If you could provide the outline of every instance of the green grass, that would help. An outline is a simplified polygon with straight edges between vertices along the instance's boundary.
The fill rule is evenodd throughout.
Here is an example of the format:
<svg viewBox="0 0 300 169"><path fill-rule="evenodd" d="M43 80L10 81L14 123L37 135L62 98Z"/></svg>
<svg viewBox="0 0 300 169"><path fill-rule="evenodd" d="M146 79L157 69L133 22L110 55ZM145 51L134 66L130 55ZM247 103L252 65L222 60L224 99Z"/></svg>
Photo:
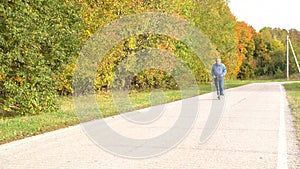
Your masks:
<svg viewBox="0 0 300 169"><path fill-rule="evenodd" d="M57 100L60 105L60 109L56 112L31 116L4 117L0 117L0 144L6 143L15 140L39 134L74 125L80 123L77 115L74 110L73 105L73 101L72 97L61 97ZM181 92L178 90L166 90L168 91L163 91L164 99L159 99L161 97L155 95L151 96L151 91L142 91L144 92L131 91L129 95L130 99L132 103L133 107L126 107L125 105L123 110L118 110L115 106L115 104L111 96L112 92L102 92L97 95L97 101L101 111L103 117L111 116L135 109L143 108L167 102L170 102L182 99ZM256 81L254 80L247 80L243 81L239 80L227 80L225 86L226 88L230 88L239 86L255 82L265 82L276 81L274 80L267 81L265 80ZM195 96L196 95L211 92L212 88L211 84L201 84L200 87L200 93L191 92L187 97ZM85 121L93 120L99 117L91 114L90 116L85 117ZM152 104L149 98L156 98L152 100Z"/></svg>
<svg viewBox="0 0 300 169"><path fill-rule="evenodd" d="M286 90L288 99L290 104L290 107L295 118L295 124L297 131L297 135L299 142L300 140L300 83L292 83L288 84L285 84L284 86Z"/></svg>

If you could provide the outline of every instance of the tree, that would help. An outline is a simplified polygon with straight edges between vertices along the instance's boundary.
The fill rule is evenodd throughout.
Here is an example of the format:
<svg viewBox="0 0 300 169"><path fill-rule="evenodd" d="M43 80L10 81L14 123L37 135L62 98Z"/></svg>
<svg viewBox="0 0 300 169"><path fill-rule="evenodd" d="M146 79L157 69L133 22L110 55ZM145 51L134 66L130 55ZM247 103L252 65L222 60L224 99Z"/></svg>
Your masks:
<svg viewBox="0 0 300 169"><path fill-rule="evenodd" d="M270 75L274 76L276 74L280 75L278 76L283 76L283 72L285 63L284 64L285 54L285 49L284 45L277 37L274 30L271 28L267 27L260 30L260 34L263 41L264 41L265 47L265 51L261 56L263 57L260 57L261 69L263 70L261 75Z"/></svg>
<svg viewBox="0 0 300 169"><path fill-rule="evenodd" d="M119 18L124 15L146 12L159 12L181 17L186 19L192 23L195 23L195 18L199 18L198 13L192 13L196 11L196 7L199 3L191 0L185 1L181 0L169 1L156 1L152 0L146 1L121 1L123 2L115 1L93 1L79 0L82 4L81 16L83 17L83 22L87 25L87 29L83 31L84 39L87 39L91 36L98 30L110 22ZM207 82L209 79L209 72L204 70L202 63L188 46L178 41L173 38L159 35L141 35L128 38L118 44L106 57L99 66L96 82L96 89L109 88L112 86L111 80L115 78L115 70L118 64L138 51L149 48L157 48L167 50L174 53L182 60L186 62L194 74L198 82ZM152 70L150 71L146 71L139 75L140 78L135 78L134 86L139 86L139 88L147 88L152 86L150 85L140 85L143 84L155 84L155 86L161 87L159 84L168 88L174 88L176 85L167 74ZM229 10L229 9L223 1L218 2L224 11L220 11L220 15L227 14L233 17ZM222 20L223 17L217 16L221 23L216 23L219 25L225 24L226 20ZM232 20L230 29L234 32L234 20ZM223 37L227 38L232 37L228 31ZM154 83L151 81L154 79L159 80L160 78L161 82ZM206 14L206 16L202 18L204 20L210 16ZM213 9L219 11L218 6ZM222 43L217 45L227 46ZM216 18L209 18L212 20L216 20ZM205 31L211 34L208 29ZM234 55L228 54L229 57ZM211 2L210 6L214 6ZM125 84L127 83L123 82L121 83ZM152 79L147 79L148 77ZM167 81L170 83L165 83Z"/></svg>
<svg viewBox="0 0 300 169"><path fill-rule="evenodd" d="M236 26L236 19L231 12L226 1L220 0L212 0L210 1L199 1L195 3L192 16L192 20L195 24L198 27L206 34L211 41L217 51L218 51L219 55L218 57L222 58L223 61L227 67L228 72L227 77L233 80L237 76L239 69L238 56L236 52L238 42L237 35L235 30Z"/></svg>
<svg viewBox="0 0 300 169"><path fill-rule="evenodd" d="M289 33L290 39L291 41L295 52L299 62L300 62L300 31L299 31L295 29L291 29L290 31L289 29ZM295 63L295 61L291 54L290 56L290 63L293 63L291 64L290 65L291 70L290 68L291 73L298 73L298 69ZM292 51L291 50L290 48L290 55Z"/></svg>
<svg viewBox="0 0 300 169"><path fill-rule="evenodd" d="M57 86L64 80L65 76L59 76L74 59L78 52L80 41L77 37L77 31L80 23L80 19L77 14L78 8L74 5L58 0L48 1L44 0L30 1L14 0L16 1L10 1L6 4L0 4L0 11L6 15L5 19L1 22L0 43L0 92L1 115L13 115L36 114L52 111L56 109L55 98Z"/></svg>
<svg viewBox="0 0 300 169"><path fill-rule="evenodd" d="M255 77L256 63L253 57L255 49L254 36L256 36L256 32L255 29L244 22L237 22L237 26L236 29L238 37L237 37L239 41L237 52L239 57L238 58L238 65L240 68L238 76L238 78L243 79L247 79Z"/></svg>

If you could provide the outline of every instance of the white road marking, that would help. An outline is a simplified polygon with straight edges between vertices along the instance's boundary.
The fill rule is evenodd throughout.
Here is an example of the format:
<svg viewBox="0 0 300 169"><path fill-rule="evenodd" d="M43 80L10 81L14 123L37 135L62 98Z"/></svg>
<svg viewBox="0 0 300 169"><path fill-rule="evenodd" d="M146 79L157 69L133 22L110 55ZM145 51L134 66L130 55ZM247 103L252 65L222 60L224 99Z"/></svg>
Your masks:
<svg viewBox="0 0 300 169"><path fill-rule="evenodd" d="M280 93L281 91L280 98L280 115L279 132L278 150L277 168L280 169L288 169L287 160L287 151L286 134L285 121L284 106L284 102L285 96L282 85L280 85Z"/></svg>

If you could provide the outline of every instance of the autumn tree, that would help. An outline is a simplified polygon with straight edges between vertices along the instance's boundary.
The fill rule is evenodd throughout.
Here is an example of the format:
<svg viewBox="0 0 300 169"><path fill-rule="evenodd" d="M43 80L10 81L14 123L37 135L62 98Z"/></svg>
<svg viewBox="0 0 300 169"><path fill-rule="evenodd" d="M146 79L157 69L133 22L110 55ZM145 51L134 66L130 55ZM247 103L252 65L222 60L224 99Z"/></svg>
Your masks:
<svg viewBox="0 0 300 169"><path fill-rule="evenodd" d="M238 36L237 36L239 43L237 47L238 61L239 72L238 77L240 79L247 79L255 77L256 66L256 62L253 57L255 49L254 37L255 37L257 33L256 33L255 29L244 22L237 22L237 24L236 31Z"/></svg>
<svg viewBox="0 0 300 169"><path fill-rule="evenodd" d="M239 71L239 67L238 56L236 52L238 41L236 37L237 35L235 30L236 26L236 19L230 10L226 1L220 0L212 0L208 1L196 1L193 11L192 20L199 29L205 33L211 41L219 55L219 56L223 61L227 67L228 71L227 78L235 79Z"/></svg>

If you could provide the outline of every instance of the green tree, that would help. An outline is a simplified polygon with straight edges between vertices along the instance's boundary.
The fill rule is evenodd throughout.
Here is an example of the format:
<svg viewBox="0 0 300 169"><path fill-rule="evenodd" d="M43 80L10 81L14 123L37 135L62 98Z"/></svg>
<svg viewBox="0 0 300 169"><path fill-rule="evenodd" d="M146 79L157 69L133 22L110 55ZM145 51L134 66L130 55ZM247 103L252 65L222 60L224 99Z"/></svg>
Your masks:
<svg viewBox="0 0 300 169"><path fill-rule="evenodd" d="M285 47L284 43L281 42L279 38L278 40L276 35L275 32L272 28L267 27L260 30L261 39L262 38L265 45L265 49L264 53L260 55L260 58L258 55L259 61L260 64L261 62L260 69L261 70L263 70L260 75L269 75L273 76L276 74L279 76L283 76L283 72L285 65L284 61L285 59Z"/></svg>
<svg viewBox="0 0 300 169"><path fill-rule="evenodd" d="M56 108L55 101L56 90L60 90L59 85L65 80L65 76L60 76L74 59L78 52L80 41L77 36L77 31L80 23L80 19L77 14L78 7L67 2L58 0L48 1L44 0L32 1L14 0L0 5L0 11L5 15L5 19L1 21L0 44L0 92L1 115L32 114L38 114L44 112L52 111Z"/></svg>

